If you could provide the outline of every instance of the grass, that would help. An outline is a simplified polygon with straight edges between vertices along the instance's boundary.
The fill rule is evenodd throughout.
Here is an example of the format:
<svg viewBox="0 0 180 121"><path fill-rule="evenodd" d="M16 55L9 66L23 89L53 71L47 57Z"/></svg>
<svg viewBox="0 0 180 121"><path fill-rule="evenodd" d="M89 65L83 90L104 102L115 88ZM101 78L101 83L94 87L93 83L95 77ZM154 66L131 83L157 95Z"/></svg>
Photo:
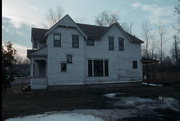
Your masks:
<svg viewBox="0 0 180 121"><path fill-rule="evenodd" d="M179 89L178 91L176 87L149 87L145 86L131 87L108 88L102 89L85 89L79 90L57 91L41 91L21 92L21 91L20 85L15 87L9 88L6 93L2 95L2 119L4 120L8 118L12 118L18 116L30 115L42 113L52 111L60 111L78 109L106 109L111 108L113 107L108 107L106 103L107 99L101 95L108 93L115 92L119 92L126 93L130 96L136 96L153 97L157 96L176 97L180 97L180 91Z"/></svg>

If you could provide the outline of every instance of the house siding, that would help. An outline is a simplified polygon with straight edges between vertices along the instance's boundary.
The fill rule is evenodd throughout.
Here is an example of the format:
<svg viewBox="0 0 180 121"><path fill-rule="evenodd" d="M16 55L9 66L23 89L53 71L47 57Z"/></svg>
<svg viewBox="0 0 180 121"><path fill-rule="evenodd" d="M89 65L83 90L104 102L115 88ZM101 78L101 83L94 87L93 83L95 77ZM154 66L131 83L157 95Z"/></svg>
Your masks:
<svg viewBox="0 0 180 121"><path fill-rule="evenodd" d="M39 86L43 88L50 86L67 85L74 85L91 84L110 83L133 82L142 82L142 65L140 61L141 59L141 45L130 42L129 38L125 34L122 29L115 25L114 25L102 36L100 40L94 40L94 46L87 46L87 40L84 34L71 19L66 16L61 21L55 25L59 25L52 27L47 35L45 43L47 44L47 49L38 50L37 54L41 52L46 50L47 56L43 58L45 58L47 64L46 69L46 77L43 81L39 82ZM88 77L88 60L92 59L101 60L108 60L108 69L109 74L105 77ZM54 33L61 33L61 47L54 47ZM79 48L72 48L72 35L79 35ZM114 37L114 50L109 50L109 42L108 38L111 36ZM119 50L119 37L124 38L124 50L122 51ZM67 68L67 72L61 72L61 63L65 63L67 63ZM32 57L31 62L31 75L33 78L33 64L36 59ZM66 62L67 58L65 57L68 55L72 55L72 63L68 63ZM32 80L32 87L38 88L38 81L35 83L36 80ZM133 69L132 64L133 61L137 61L138 66L137 69Z"/></svg>
<svg viewBox="0 0 180 121"><path fill-rule="evenodd" d="M141 45L139 44L134 44L130 43L130 41L122 32L118 27L114 26L99 40L95 41L95 46L86 46L85 49L85 73L86 73L85 77L85 82L88 83L107 82L134 81L142 81L142 65L140 61L141 57ZM93 59L107 59L109 62L109 76L107 77L88 77L88 64L87 60L92 58ZM113 36L114 38L114 50L109 50L108 45L108 40L109 36ZM123 36L124 40L124 51L120 51L119 48L119 42L118 38ZM135 59L138 63L138 67L137 69L133 69L132 66L132 61L134 61Z"/></svg>
<svg viewBox="0 0 180 121"><path fill-rule="evenodd" d="M51 34L49 34L47 41L48 39L48 85L71 85L81 83L83 83L84 79L84 39L82 35L75 29L71 28L63 28L57 27L59 28L54 29ZM70 55L68 54L72 55L72 64L68 63L67 64L67 72L61 72L61 62L66 62L66 55ZM61 35L61 47L54 47L53 44L53 33L60 33ZM72 35L79 35L79 48L72 48Z"/></svg>
<svg viewBox="0 0 180 121"><path fill-rule="evenodd" d="M53 30L53 31L48 37L48 73L48 85L52 86L59 85L69 85L84 84L82 83L88 84L102 82L109 82L109 83L113 82L136 81L142 81L142 65L140 61L141 57L141 46L138 44L132 44L128 38L123 34L121 30L115 26L114 26L103 36L101 40L95 40L95 45L93 46L88 46L87 47L86 42L83 37L76 29L70 28L61 28L59 27ZM108 60L109 64L109 76L105 77L88 77L88 59L104 59ZM67 72L61 72L61 68L60 63L62 62L66 62L66 55L69 55L67 54L71 54L73 58L73 60L72 64L67 64ZM54 47L53 44L53 33L60 33L61 35L61 47ZM79 35L79 48L72 48L72 35L75 35ZM114 50L109 50L108 47L108 37L113 35L114 39ZM119 37L123 37L125 46L124 47L124 51L120 51L118 42L119 43L118 39ZM135 61L134 60L138 62L138 68L133 70L132 65L132 61Z"/></svg>

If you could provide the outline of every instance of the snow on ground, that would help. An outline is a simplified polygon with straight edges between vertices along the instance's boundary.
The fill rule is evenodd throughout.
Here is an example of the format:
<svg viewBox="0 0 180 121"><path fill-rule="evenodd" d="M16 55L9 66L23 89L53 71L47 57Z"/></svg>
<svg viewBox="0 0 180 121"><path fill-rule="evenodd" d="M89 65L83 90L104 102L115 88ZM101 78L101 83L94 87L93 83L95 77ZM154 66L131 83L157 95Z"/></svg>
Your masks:
<svg viewBox="0 0 180 121"><path fill-rule="evenodd" d="M116 99L116 101L109 101L109 105L114 105L116 107L135 108L134 109L144 110L146 108L148 110L152 110L158 108L169 108L173 109L177 111L180 111L180 107L179 103L180 103L177 99L169 97L166 97L160 96L156 98L150 98L134 97L127 97L119 96L119 94L124 94L122 93L110 93L108 94L102 95L109 98Z"/></svg>
<svg viewBox="0 0 180 121"><path fill-rule="evenodd" d="M127 93L109 93L104 95L102 95L109 98L113 98L117 96L118 95L123 95Z"/></svg>
<svg viewBox="0 0 180 121"><path fill-rule="evenodd" d="M158 84L148 83L144 83L143 81L142 85L154 86L158 86L162 87L163 85L162 84Z"/></svg>
<svg viewBox="0 0 180 121"><path fill-rule="evenodd" d="M7 119L6 121L116 121L125 118L134 117L145 114L155 113L157 113L152 110L159 108L163 109L164 108L170 108L180 112L180 107L179 103L180 103L177 99L168 97L164 97L160 96L156 98L151 98L133 97L129 97L119 96L122 94L126 94L124 93L110 93L108 94L102 95L105 96L111 99L112 98L114 100L109 100L110 107L111 106L115 108L113 109L106 109L102 110L88 109L76 110L70 111L52 112L48 112L43 114L20 117L19 117Z"/></svg>
<svg viewBox="0 0 180 121"><path fill-rule="evenodd" d="M103 95L106 97L112 98L116 96L118 94L116 93L110 93L108 94Z"/></svg>
<svg viewBox="0 0 180 121"><path fill-rule="evenodd" d="M69 111L53 112L49 112L44 114L34 115L27 116L21 117L12 118L5 120L8 121L116 121L123 118L136 116L136 111L132 109L130 110L122 109L124 110L116 109L98 110L91 109L87 110L86 109L82 110L77 110Z"/></svg>
<svg viewBox="0 0 180 121"><path fill-rule="evenodd" d="M12 118L5 120L8 121L104 121L103 119L96 117L95 117L92 115L86 115L74 113L54 113L56 114L51 113L53 114L48 114L34 115L22 117Z"/></svg>

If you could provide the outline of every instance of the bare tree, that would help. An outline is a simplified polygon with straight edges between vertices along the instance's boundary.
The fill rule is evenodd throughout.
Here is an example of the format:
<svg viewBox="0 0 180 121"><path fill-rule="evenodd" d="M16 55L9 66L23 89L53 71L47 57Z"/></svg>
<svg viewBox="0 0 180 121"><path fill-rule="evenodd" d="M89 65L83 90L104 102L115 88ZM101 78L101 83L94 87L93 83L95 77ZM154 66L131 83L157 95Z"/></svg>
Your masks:
<svg viewBox="0 0 180 121"><path fill-rule="evenodd" d="M64 11L60 6L57 6L57 7L53 9L54 8L49 8L47 12L45 14L46 19L46 23L43 23L43 25L46 29L47 28L52 26L60 20L63 15Z"/></svg>
<svg viewBox="0 0 180 121"><path fill-rule="evenodd" d="M150 50L151 58L156 58L157 53L156 55L155 51L157 48L157 44L155 40L155 36L153 39L152 37L151 43L151 47L150 48L151 52Z"/></svg>
<svg viewBox="0 0 180 121"><path fill-rule="evenodd" d="M119 21L119 14L117 13L113 13L112 11L104 10L99 14L97 15L95 19L95 23L100 26L109 26L113 24L114 23ZM132 28L133 24L132 22L129 24L125 22L120 22L121 25L124 30L129 33L132 33Z"/></svg>
<svg viewBox="0 0 180 121"><path fill-rule="evenodd" d="M25 57L25 58L19 55L16 55L15 57L16 61L15 64L23 65L24 64L30 64L30 60L29 59Z"/></svg>
<svg viewBox="0 0 180 121"><path fill-rule="evenodd" d="M23 62L23 57L19 56L21 55L16 55L15 57L16 61L15 64L22 64Z"/></svg>
<svg viewBox="0 0 180 121"><path fill-rule="evenodd" d="M132 34L132 30L133 24L132 22L129 24L125 22L122 22L120 23L123 29L127 32L131 34Z"/></svg>
<svg viewBox="0 0 180 121"><path fill-rule="evenodd" d="M119 15L115 13L110 12L112 11L103 10L101 13L96 16L95 21L96 24L102 26L109 26L118 21L119 19Z"/></svg>
<svg viewBox="0 0 180 121"><path fill-rule="evenodd" d="M145 41L144 54L145 57L150 57L150 52L151 54L152 59L154 55L155 44L154 43L155 37L154 33L150 30L149 23L147 21L143 21L145 22L142 24L142 35ZM150 43L151 45L151 50L150 47Z"/></svg>
<svg viewBox="0 0 180 121"><path fill-rule="evenodd" d="M165 25L160 22L158 26L157 27L158 31L157 32L158 36L158 40L160 43L160 61L162 64L163 52L163 44L168 40L166 38L167 34L167 30Z"/></svg>
<svg viewBox="0 0 180 121"><path fill-rule="evenodd" d="M180 42L179 40L178 42L179 38L180 37L174 36L174 40L173 45L170 51L171 56L175 64L176 63L177 65L178 57L178 51L180 51L180 48L179 44L180 46Z"/></svg>
<svg viewBox="0 0 180 121"><path fill-rule="evenodd" d="M180 4L179 4L175 6L175 11L177 18L177 23L179 25L174 27L174 28L179 34L180 30Z"/></svg>
<svg viewBox="0 0 180 121"><path fill-rule="evenodd" d="M83 23L87 20L85 18L81 17L76 17L75 20L76 23Z"/></svg>

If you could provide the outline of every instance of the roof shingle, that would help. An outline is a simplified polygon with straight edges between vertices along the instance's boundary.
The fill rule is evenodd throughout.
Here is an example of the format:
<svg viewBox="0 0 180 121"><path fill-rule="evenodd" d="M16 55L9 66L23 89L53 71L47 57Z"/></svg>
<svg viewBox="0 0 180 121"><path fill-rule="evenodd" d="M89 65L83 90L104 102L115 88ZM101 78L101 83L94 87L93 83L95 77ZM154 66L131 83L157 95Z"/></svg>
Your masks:
<svg viewBox="0 0 180 121"><path fill-rule="evenodd" d="M45 34L48 30L48 29L34 28L32 28L32 36L35 41L42 41Z"/></svg>
<svg viewBox="0 0 180 121"><path fill-rule="evenodd" d="M84 24L76 23L79 28L87 35L88 39L99 40L103 35L109 28L110 27L105 27L93 25ZM35 39L33 40L42 41L45 34L48 30L48 29L32 28L32 37ZM134 43L140 44L144 42L143 41L134 36L127 32L126 33Z"/></svg>

